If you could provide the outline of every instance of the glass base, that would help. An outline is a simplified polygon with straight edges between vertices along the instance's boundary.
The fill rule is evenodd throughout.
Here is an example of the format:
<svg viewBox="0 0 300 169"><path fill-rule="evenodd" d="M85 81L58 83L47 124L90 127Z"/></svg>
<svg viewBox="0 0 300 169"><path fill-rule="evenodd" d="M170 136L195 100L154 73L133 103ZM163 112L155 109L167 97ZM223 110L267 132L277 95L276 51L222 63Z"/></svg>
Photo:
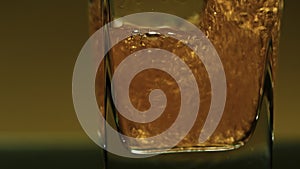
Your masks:
<svg viewBox="0 0 300 169"><path fill-rule="evenodd" d="M273 138L272 127L272 101L269 101L267 94L263 98L259 113L259 118L257 121L256 127L248 142L244 145L238 148L236 147L232 150L220 151L210 151L196 152L202 149L192 149L189 151L176 151L176 149L170 151L166 153L147 158L125 158L106 152L105 164L107 169L127 168L136 169L143 167L145 169L194 169L221 169L219 168L228 169L272 169L272 142ZM147 153L155 154L155 151L150 151ZM133 152L137 154L142 152Z"/></svg>
<svg viewBox="0 0 300 169"><path fill-rule="evenodd" d="M233 150L239 148L244 145L244 142L241 142L233 145L229 145L223 144L225 145L209 146L202 146L184 147L177 147L170 149L135 149L129 150L132 152L130 153L139 154L160 154L164 153L164 154L168 153L172 153L189 152L207 152L222 151L226 151Z"/></svg>

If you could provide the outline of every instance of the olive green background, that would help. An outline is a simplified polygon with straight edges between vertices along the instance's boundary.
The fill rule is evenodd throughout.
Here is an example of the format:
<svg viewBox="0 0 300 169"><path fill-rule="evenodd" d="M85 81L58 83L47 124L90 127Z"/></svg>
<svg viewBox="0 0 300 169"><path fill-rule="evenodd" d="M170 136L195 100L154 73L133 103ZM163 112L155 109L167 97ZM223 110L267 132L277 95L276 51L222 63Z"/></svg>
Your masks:
<svg viewBox="0 0 300 169"><path fill-rule="evenodd" d="M45 1L31 0L29 1L1 1L0 6L0 104L0 150L39 149L65 149L92 148L96 147L83 131L78 121L73 107L71 90L73 67L79 52L88 37L88 22L87 1L61 0L51 0ZM300 33L299 11L300 1L292 0L286 0L282 24L279 63L279 68L277 72L277 77L275 95L275 142L298 142L300 137L300 49L299 45Z"/></svg>

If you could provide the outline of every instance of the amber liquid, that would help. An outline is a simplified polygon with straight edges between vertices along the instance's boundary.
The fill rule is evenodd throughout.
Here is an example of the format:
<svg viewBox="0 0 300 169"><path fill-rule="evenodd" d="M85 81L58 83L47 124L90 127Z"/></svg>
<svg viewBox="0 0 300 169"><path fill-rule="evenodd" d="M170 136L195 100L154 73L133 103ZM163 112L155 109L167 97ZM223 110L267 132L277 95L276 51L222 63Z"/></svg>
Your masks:
<svg viewBox="0 0 300 169"><path fill-rule="evenodd" d="M268 65L271 70L275 70L277 63L278 39L280 11L280 2L276 0L254 1L236 1L209 0L205 1L203 10L187 19L197 26L205 33L207 38L211 41L219 55L226 75L227 87L227 95L224 112L221 121L211 137L206 142L199 144L198 139L202 128L207 116L211 102L211 89L209 79L205 67L192 50L185 45L185 39L194 38L186 34L193 34L190 32L184 32L168 28L164 28L175 34L182 34L182 40L178 41L170 35L157 34L153 35L129 24L125 24L111 33L118 33L119 29L139 30L139 33L134 32L129 36L113 47L109 56L109 71L112 75L122 60L131 54L142 49L153 48L159 48L167 50L175 54L187 64L191 70L197 82L201 98L200 107L196 121L189 133L184 138L174 149L187 150L231 149L245 144L253 132L258 115L258 109L263 89L264 78ZM167 106L162 115L157 119L152 122L144 124L131 121L122 116L119 112L115 111L116 122L121 133L128 136L136 138L145 138L157 135L168 129L174 122L178 114L180 106L180 91L176 82L171 76L162 71L154 69L148 69L137 74L131 82L129 92L131 102L136 109L143 111L149 109L150 105L148 98L150 92L154 89L159 89L163 90L167 97ZM96 84L96 93L100 108L103 109L104 99L104 84L100 82L104 77L102 72L104 69L102 64L99 69ZM141 150L162 149L168 145L164 141L160 147L149 147L146 142L140 141L138 142L126 142L128 147L135 150ZM100 6L93 2L97 5L91 7L91 33L104 22L96 19L101 17L93 9ZM159 33L159 29L149 28L154 30ZM166 139L173 139L172 134ZM272 52L267 55L267 51ZM190 78L185 76L181 78Z"/></svg>

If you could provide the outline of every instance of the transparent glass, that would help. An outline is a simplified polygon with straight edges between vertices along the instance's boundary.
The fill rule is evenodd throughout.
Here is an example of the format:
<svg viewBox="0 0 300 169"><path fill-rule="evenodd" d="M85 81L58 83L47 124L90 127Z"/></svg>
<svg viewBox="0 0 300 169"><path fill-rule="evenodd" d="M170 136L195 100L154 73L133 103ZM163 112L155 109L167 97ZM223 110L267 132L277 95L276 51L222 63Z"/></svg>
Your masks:
<svg viewBox="0 0 300 169"><path fill-rule="evenodd" d="M195 122L192 128L184 138L175 146L171 149L166 149L168 142L164 142L158 147L152 147L143 142L131 142L123 139L124 147L128 148L132 153L143 154L150 154L161 153L163 154L144 159L134 159L119 157L105 151L105 162L108 169L120 167L137 168L142 165L148 168L249 168L271 168L273 132L273 91L278 52L280 20L283 4L283 0L261 0L257 1L243 0L156 0L152 1L146 0L91 0L90 5L90 33L92 34L106 23L127 15L142 12L161 12L171 14L182 18L193 24L201 30L210 41L218 53L223 65L226 76L227 92L225 107L221 120L212 135L204 142L199 143L198 139L208 114L211 98L211 90L209 78L203 64L199 60L195 59L193 51L184 44L185 40L189 38L186 34L191 32L164 26L164 21L159 18L148 18L132 25L129 20L114 26L118 29L128 30L132 34L121 41L111 49L105 60L99 67L95 84L98 104L108 122L124 135L136 138L145 138L157 135L169 128L177 117L180 106L180 96L176 82L165 72L153 69L141 72L131 81L129 92L131 102L136 109L143 111L149 109L150 105L148 99L150 91L158 88L164 91L169 101L162 115L154 121L147 123L137 123L125 118L115 107L110 94L115 89L110 87L110 81L119 64L129 55L142 49L153 48L162 48L175 54L189 66L195 77L201 97L200 108ZM171 34L181 34L183 39L179 40L172 38ZM159 33L167 29L170 34L166 35ZM170 140L174 137L170 135L166 140ZM171 24L176 25L172 20L168 20Z"/></svg>

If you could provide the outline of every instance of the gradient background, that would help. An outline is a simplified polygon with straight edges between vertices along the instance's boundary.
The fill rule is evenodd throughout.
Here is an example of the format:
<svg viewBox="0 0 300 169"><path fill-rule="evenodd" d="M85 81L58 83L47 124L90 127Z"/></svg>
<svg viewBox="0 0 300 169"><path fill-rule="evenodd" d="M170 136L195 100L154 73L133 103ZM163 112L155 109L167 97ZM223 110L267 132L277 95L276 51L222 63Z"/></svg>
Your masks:
<svg viewBox="0 0 300 169"><path fill-rule="evenodd" d="M98 165L99 148L87 137L80 126L73 108L71 89L73 67L79 52L88 37L88 28L87 1L60 0L43 1L31 0L29 1L2 1L0 7L0 88L1 92L0 97L0 168L20 168L20 166L31 168L48 168L35 166L36 161L44 161L39 164L47 163L49 168L67 168L83 166L90 168ZM286 0L282 25L279 64L275 95L275 158L277 167L285 163L290 166L297 163L300 159L296 152L300 149L300 98L300 48L298 49L300 37L300 30L299 13L300 1L292 0ZM291 156L287 158L286 154Z"/></svg>

